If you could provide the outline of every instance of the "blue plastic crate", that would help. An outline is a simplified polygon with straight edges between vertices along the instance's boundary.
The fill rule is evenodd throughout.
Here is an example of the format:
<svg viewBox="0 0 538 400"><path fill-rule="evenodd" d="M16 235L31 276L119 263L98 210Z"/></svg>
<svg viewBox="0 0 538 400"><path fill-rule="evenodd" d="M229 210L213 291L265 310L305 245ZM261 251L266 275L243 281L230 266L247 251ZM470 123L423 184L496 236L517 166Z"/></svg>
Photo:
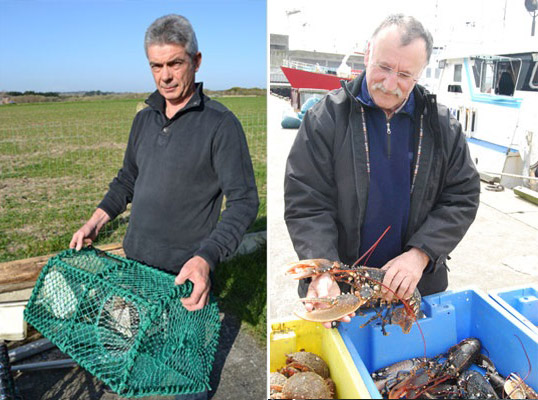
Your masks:
<svg viewBox="0 0 538 400"><path fill-rule="evenodd" d="M515 287L502 289L490 290L489 295L504 308L524 324L533 330L538 333L538 286L531 287L525 286L527 287Z"/></svg>
<svg viewBox="0 0 538 400"><path fill-rule="evenodd" d="M426 357L432 357L445 352L453 345L468 337L478 338L482 344L482 351L490 357L502 375L506 376L513 372L523 376L527 375L529 366L521 345L515 334L521 340L533 365L532 371L526 381L533 389L538 389L538 333L523 324L488 296L476 290L470 289L456 292L450 291L428 296L423 298L422 309L427 317L419 320L426 344ZM382 398L370 376L375 370L405 359L424 356L424 343L416 323L409 334L404 334L398 325L386 325L388 336L382 335L380 323L372 324L360 329L360 325L369 319L374 311L369 311L363 316L354 317L349 324L341 323L338 328L351 356L369 391L372 398Z"/></svg>

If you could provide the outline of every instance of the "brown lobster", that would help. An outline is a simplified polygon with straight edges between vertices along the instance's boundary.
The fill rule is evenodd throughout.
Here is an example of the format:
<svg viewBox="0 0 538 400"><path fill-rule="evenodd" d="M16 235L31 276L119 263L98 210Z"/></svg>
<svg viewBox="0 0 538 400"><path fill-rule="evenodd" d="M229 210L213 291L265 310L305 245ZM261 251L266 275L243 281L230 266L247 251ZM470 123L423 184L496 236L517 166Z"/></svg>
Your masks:
<svg viewBox="0 0 538 400"><path fill-rule="evenodd" d="M381 291L385 271L380 269L362 266L348 266L338 261L332 261L324 259L308 259L288 264L287 274L292 276L296 279L302 279L328 273L338 282L342 282L351 285L351 292L334 297L322 298L303 298L299 300L304 303L324 303L327 308L320 308L295 314L303 319L316 322L327 322L337 320L357 310L360 306L375 307L378 303L381 307L379 311L365 323L361 327L365 326L377 318L381 318L383 334L387 334L384 327L388 323L398 324L404 333L409 333L414 322L420 314L421 295L417 289L407 301L400 299L394 299L389 302L383 299ZM401 301L405 306L392 311L393 305ZM383 307L386 307L386 313L383 317Z"/></svg>

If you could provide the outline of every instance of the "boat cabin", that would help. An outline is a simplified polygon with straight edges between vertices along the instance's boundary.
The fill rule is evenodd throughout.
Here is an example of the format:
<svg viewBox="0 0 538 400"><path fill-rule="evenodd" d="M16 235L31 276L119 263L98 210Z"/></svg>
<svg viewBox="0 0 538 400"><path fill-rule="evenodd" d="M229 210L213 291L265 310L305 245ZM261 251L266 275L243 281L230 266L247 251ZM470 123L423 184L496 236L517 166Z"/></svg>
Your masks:
<svg viewBox="0 0 538 400"><path fill-rule="evenodd" d="M533 50L490 53L469 53L465 55L452 56L446 55L440 57L439 66L442 70L436 91L441 104L448 106L452 114L461 124L462 130L467 136L471 153L479 171L488 174L499 175L504 184L510 187L523 184L529 186L531 182L526 177L535 176L538 165L538 45Z"/></svg>

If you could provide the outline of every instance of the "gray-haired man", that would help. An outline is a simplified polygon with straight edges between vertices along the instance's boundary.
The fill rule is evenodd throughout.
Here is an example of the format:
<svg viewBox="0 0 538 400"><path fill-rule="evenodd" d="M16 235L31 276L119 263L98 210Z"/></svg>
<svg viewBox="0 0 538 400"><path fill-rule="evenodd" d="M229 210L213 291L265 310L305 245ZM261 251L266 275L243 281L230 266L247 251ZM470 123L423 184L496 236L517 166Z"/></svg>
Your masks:
<svg viewBox="0 0 538 400"><path fill-rule="evenodd" d="M139 112L134 119L122 167L110 185L110 189L92 216L73 236L69 247L78 249L94 240L103 225L124 211L128 203L132 203L129 225L123 243L126 256L176 274L176 285L191 279L194 285L192 295L181 302L190 311L202 308L208 302L210 287L210 271L237 248L246 230L257 215L258 199L252 165L244 133L238 120L227 108L203 95L201 83L195 83L195 74L200 67L202 58L192 26L186 18L176 15L168 15L158 19L148 28L145 38L145 50L157 89L146 101L149 107ZM219 220L223 195L226 196L226 209Z"/></svg>
<svg viewBox="0 0 538 400"><path fill-rule="evenodd" d="M459 123L452 118L447 108L437 104L435 96L416 83L431 56L433 39L427 30L413 17L398 14L387 17L375 31L370 40L365 55L366 71L361 76L330 93L306 114L288 159L285 184L285 217L290 235L299 258L324 258L352 264L373 245L387 227L391 227L368 261L368 265L383 268L386 272L383 284L392 291L383 290L388 301L393 292L402 298L409 298L416 287L425 295L445 290L448 284L446 262L448 255L463 237L475 217L479 202L479 177L472 161ZM301 282L299 293L308 297L323 297L340 294L340 288L327 273L308 283Z"/></svg>

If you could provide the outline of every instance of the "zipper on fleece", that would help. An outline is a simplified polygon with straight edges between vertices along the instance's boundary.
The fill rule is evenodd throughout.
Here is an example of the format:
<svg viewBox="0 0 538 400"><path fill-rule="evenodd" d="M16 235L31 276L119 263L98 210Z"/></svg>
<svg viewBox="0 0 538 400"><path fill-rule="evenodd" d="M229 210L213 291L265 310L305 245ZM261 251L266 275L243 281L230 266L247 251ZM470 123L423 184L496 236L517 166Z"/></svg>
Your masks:
<svg viewBox="0 0 538 400"><path fill-rule="evenodd" d="M386 123L387 129L387 154L389 161L391 157L391 134L390 119L387 119Z"/></svg>
<svg viewBox="0 0 538 400"><path fill-rule="evenodd" d="M392 114L390 118L385 115L386 119L387 133L387 153L388 159L391 159L391 134L390 119L392 118ZM343 81L341 81L341 86L348 97L353 101L360 107L362 107L361 103L359 101L350 91L347 84Z"/></svg>

